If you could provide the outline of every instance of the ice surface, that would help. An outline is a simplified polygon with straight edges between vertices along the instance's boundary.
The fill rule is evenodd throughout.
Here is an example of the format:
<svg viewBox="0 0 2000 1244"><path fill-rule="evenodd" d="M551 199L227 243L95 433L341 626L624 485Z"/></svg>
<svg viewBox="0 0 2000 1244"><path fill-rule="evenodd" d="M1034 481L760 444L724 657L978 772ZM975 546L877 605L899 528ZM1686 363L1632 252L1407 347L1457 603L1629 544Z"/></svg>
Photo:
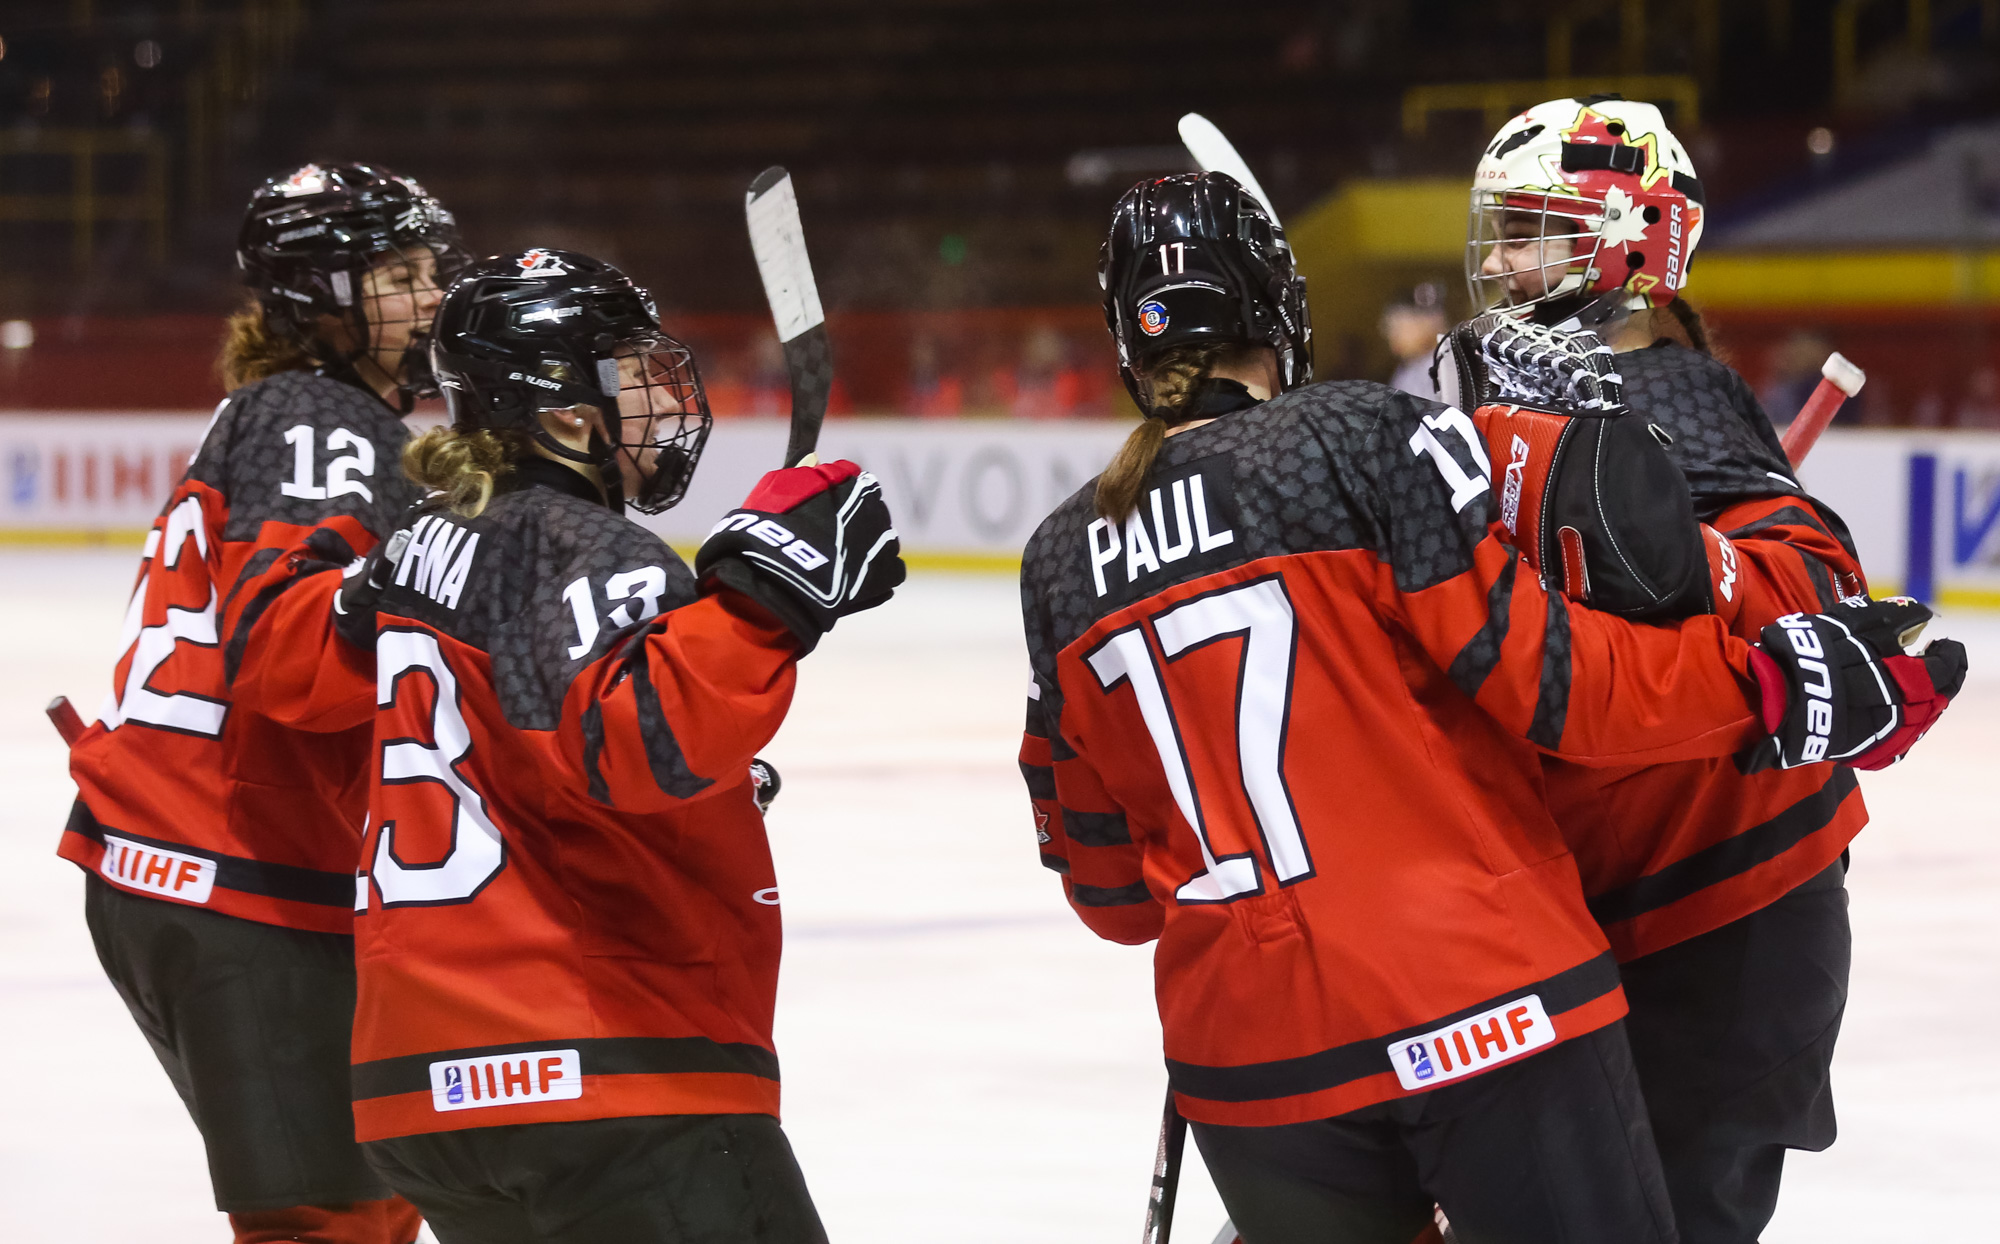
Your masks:
<svg viewBox="0 0 2000 1244"><path fill-rule="evenodd" d="M1147 951L1100 943L1067 913L1055 877L1040 869L1015 757L1025 679L1014 584L1003 578L917 578L888 607L845 623L804 666L790 723L768 752L786 781L771 818L789 931L778 1024L788 1128L835 1241L1092 1244L1138 1235L1163 1083ZM145 1239L153 1244L227 1240L227 1227L211 1205L198 1135L95 961L81 917L81 874L51 853L73 792L42 704L61 691L91 718L104 692L134 552L0 553L0 640L9 656L0 701L0 1181L0 1239L19 1244ZM1911 763L1864 779L1876 820L1854 849L1855 978L1835 1074L1843 1137L1827 1155L1796 1155L1770 1244L1863 1244L1954 1236L2000 1212L2000 1139L2000 801L2000 618L1952 619L1975 654L1972 686ZM1179 1238L1205 1244L1223 1214L1190 1144Z"/></svg>

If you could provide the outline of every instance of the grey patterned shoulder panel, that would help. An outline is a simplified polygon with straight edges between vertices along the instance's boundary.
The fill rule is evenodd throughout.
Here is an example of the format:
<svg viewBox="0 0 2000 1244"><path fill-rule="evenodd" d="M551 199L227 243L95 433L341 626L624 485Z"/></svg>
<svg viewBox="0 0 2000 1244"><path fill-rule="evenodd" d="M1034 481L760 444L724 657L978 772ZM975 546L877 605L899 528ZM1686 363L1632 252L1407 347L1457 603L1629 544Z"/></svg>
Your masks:
<svg viewBox="0 0 2000 1244"><path fill-rule="evenodd" d="M410 433L400 417L372 395L352 385L305 371L286 371L236 390L226 402L190 468L189 476L218 488L228 500L231 513L223 537L231 541L253 541L267 521L307 527L334 514L351 514L378 537L391 530L422 491L402 473L401 454Z"/></svg>
<svg viewBox="0 0 2000 1244"><path fill-rule="evenodd" d="M1062 503L1039 527L1024 553L1022 588L1031 659L1046 693L1054 688L1054 656L1100 619L1136 600L1230 566L1280 554L1352 549L1369 550L1392 565L1400 589L1418 591L1465 571L1485 531L1491 501L1468 420L1461 435L1446 408L1370 382L1342 381L1316 384L1167 439L1135 511L1122 525L1106 522L1093 511L1094 480ZM1467 487L1456 491L1447 484L1441 455Z"/></svg>
<svg viewBox="0 0 2000 1244"><path fill-rule="evenodd" d="M478 518L465 520L425 505L418 514L405 564L384 596L382 610L415 618L490 655L496 692L509 724L521 729L555 729L570 682L584 667L610 651L619 639L655 616L696 600L695 576L674 550L652 533L605 507L537 486L499 494Z"/></svg>
<svg viewBox="0 0 2000 1244"><path fill-rule="evenodd" d="M1698 515L1705 521L1728 505L1760 497L1803 495L1768 417L1743 378L1717 359L1678 345L1663 343L1616 356L1628 405L1637 414L1667 431L1674 440L1667 452L1687 477Z"/></svg>

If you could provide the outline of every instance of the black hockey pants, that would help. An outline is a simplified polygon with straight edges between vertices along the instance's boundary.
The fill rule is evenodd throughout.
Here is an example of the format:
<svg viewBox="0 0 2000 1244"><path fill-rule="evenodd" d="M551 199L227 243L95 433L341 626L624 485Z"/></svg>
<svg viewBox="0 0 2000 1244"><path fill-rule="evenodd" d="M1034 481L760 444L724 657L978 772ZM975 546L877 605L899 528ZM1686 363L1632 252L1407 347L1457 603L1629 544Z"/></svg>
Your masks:
<svg viewBox="0 0 2000 1244"><path fill-rule="evenodd" d="M1771 905L1743 919L1623 966L1623 982L1631 1009L1627 1029L1684 1244L1754 1244L1775 1212L1786 1149L1821 1151L1833 1143L1836 1128L1828 1071L1846 1000L1851 944L1843 859Z"/></svg>
<svg viewBox="0 0 2000 1244"><path fill-rule="evenodd" d="M1431 1220L1433 1202L1443 1205L1461 1244L1672 1244L1677 1237L1624 1031L1618 1023L1459 1083L1327 1119L1270 1128L1190 1124L1201 1153L1244 1244L1409 1244Z"/></svg>
<svg viewBox="0 0 2000 1244"><path fill-rule="evenodd" d="M776 1119L763 1115L687 1115L638 1117L486 1127L365 1142L366 1157L393 1188L419 1207L442 1244L825 1244L826 1237L792 1150Z"/></svg>

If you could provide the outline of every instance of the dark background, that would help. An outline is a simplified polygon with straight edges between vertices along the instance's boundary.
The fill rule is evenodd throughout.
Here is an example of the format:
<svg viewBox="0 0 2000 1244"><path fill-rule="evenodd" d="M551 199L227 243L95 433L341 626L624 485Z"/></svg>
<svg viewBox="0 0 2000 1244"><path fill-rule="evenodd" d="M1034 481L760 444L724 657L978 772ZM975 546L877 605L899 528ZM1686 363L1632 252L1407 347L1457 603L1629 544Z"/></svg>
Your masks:
<svg viewBox="0 0 2000 1244"><path fill-rule="evenodd" d="M1467 176L1491 127L1476 111L1439 117L1419 139L1402 128L1404 92L1422 84L1641 72L1689 75L1701 88L1701 129L1683 134L1710 190L1710 238L1738 219L1898 157L1940 126L2000 114L2000 5L1990 0L1606 0L1133 2L1105 0L6 0L0 18L0 316L37 322L39 339L83 351L212 337L214 318L241 298L229 253L239 212L253 184L306 160L370 159L419 178L454 210L481 253L539 244L577 247L619 263L652 288L666 314L727 345L712 369L719 382L752 384L770 362L754 340L763 301L742 229L742 190L763 166L783 162L795 175L825 302L834 313L872 312L879 342L846 353L968 358L1005 336L1004 356L966 363L980 375L1023 352L1097 359L1095 255L1113 201L1138 176L1186 168L1174 128L1182 111L1201 110L1235 139L1288 220L1354 177ZM1386 374L1390 359L1372 333L1327 325L1320 374ZM59 402L66 379L0 361L0 386ZM1843 7L1856 73L1839 79ZM1817 127L1838 140L1818 154L1807 143ZM902 400L870 389L862 406ZM145 328L101 320L151 316ZM79 227L79 201L101 220ZM1340 294L1315 288L1316 308Z"/></svg>

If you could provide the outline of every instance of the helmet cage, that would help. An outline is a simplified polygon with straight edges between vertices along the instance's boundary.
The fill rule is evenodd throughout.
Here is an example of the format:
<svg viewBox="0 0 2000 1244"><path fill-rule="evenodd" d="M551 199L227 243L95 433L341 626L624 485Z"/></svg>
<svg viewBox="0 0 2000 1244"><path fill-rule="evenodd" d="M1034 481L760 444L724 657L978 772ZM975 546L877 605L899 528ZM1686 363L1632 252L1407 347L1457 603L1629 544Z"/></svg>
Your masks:
<svg viewBox="0 0 2000 1244"><path fill-rule="evenodd" d="M516 430L555 456L601 468L607 487L621 487L621 454L638 474L638 488L625 502L644 513L659 513L682 500L712 425L712 417L691 348L660 330L652 299L614 269L566 252L531 251L522 259L491 261L453 289L440 313L443 328L432 348L433 363L455 428ZM589 406L602 414L602 433L594 429L589 450L578 451L560 443L540 425L539 411ZM558 279L512 275L539 254Z"/></svg>
<svg viewBox="0 0 2000 1244"><path fill-rule="evenodd" d="M368 165L305 166L287 178L274 178L256 193L242 227L237 252L239 266L263 308L266 323L302 342L323 363L355 380L354 365L367 358L386 376L397 376L406 414L415 398L437 395L427 356L428 317L419 314L415 303L429 289L443 290L469 262L451 213L413 181ZM384 330L396 325L412 325L399 358L383 358ZM346 322L353 343L343 350L327 340L321 320L328 315ZM433 266L428 280L420 280L422 251L428 251Z"/></svg>
<svg viewBox="0 0 2000 1244"><path fill-rule="evenodd" d="M1471 193L1470 225L1465 257L1465 276L1476 307L1513 314L1598 287L1607 278L1598 262L1603 246L1601 227L1606 209L1604 203L1578 194L1561 194L1538 191L1499 191L1476 188ZM1525 269L1502 264L1499 272L1487 272L1486 265L1496 249L1503 252L1528 250L1532 259ZM1541 293L1523 297L1516 288L1524 272L1535 272L1540 276ZM1621 285L1627 273L1620 271L1608 284Z"/></svg>

